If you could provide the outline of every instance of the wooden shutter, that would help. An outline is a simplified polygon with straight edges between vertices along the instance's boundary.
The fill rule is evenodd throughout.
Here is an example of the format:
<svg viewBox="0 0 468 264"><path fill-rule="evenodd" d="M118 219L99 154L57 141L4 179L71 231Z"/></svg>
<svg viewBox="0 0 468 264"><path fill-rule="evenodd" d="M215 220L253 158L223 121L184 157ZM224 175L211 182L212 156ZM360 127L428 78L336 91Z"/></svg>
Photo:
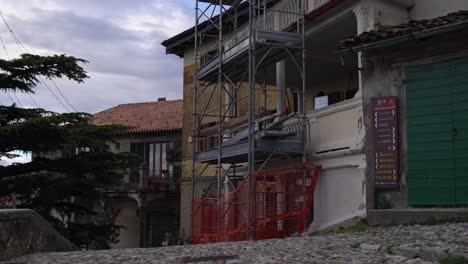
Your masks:
<svg viewBox="0 0 468 264"><path fill-rule="evenodd" d="M408 171L409 205L445 205L468 204L468 60L464 59L443 63L412 67L407 69L406 74L407 115L408 165Z"/></svg>

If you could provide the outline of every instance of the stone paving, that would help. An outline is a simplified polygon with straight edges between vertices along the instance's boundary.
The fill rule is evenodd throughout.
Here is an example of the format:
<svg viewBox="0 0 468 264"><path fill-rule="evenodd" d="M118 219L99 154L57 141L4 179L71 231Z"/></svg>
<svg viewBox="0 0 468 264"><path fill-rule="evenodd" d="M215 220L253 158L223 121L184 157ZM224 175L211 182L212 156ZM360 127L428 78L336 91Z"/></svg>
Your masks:
<svg viewBox="0 0 468 264"><path fill-rule="evenodd" d="M295 237L281 240L268 240L251 242L224 243L204 245L167 247L161 248L94 251L87 251L64 253L49 253L29 255L6 262L2 264L21 264L25 263L40 264L50 263L55 264L98 263L110 264L137 263L196 263L200 264L223 263L237 264L246 263L436 263L440 260L450 256L465 257L468 261L468 223L427 226L402 226L387 228L369 228L364 232Z"/></svg>

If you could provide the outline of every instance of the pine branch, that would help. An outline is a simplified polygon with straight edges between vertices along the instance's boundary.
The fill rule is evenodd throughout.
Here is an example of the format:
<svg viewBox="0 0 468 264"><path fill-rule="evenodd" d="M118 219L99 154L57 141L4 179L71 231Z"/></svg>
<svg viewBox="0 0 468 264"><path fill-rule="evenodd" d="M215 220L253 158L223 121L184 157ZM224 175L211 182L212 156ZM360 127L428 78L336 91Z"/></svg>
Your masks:
<svg viewBox="0 0 468 264"><path fill-rule="evenodd" d="M78 63L89 63L86 60L70 56L63 55L43 56L28 54L22 54L20 58L9 60L0 60L0 69L4 71L4 73L0 74L0 90L17 90L25 92L33 93L33 89L37 86L40 81L39 76L43 76L48 79L59 78L66 78L80 83L89 77L84 69Z"/></svg>
<svg viewBox="0 0 468 264"><path fill-rule="evenodd" d="M35 118L41 117L47 114L51 114L51 112L46 111L43 109L25 109L16 107L16 105L12 105L14 106L0 106L0 127L5 126L12 123L15 123Z"/></svg>

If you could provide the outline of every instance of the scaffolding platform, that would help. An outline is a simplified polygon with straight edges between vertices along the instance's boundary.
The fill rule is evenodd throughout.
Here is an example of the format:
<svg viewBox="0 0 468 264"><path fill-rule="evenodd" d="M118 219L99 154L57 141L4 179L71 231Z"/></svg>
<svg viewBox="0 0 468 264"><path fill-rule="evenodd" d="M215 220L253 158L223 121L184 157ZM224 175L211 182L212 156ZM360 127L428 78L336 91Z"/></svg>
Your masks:
<svg viewBox="0 0 468 264"><path fill-rule="evenodd" d="M303 145L302 140L274 139L260 139L256 141L256 146L254 150L255 160L266 160L271 153L279 152L287 154L291 157L298 156L302 156L303 150ZM227 145L221 147L221 163L230 164L247 162L247 155L249 151L249 144L247 140L233 144ZM219 150L216 148L214 149L198 152L194 156L196 162L212 164L218 164L218 154Z"/></svg>
<svg viewBox="0 0 468 264"><path fill-rule="evenodd" d="M262 64L267 65L273 64L289 56L284 47L287 47L291 49L300 49L302 44L302 36L296 33L273 31L258 30L256 35L255 48L255 56L260 59L263 57ZM239 67L248 63L249 42L249 38L246 38L238 42L237 44L226 50L221 55L222 65L224 73L229 74L231 81L236 82L241 80L245 67ZM212 82L216 82L218 78L218 72L220 61L219 54L200 68L197 77L198 81Z"/></svg>

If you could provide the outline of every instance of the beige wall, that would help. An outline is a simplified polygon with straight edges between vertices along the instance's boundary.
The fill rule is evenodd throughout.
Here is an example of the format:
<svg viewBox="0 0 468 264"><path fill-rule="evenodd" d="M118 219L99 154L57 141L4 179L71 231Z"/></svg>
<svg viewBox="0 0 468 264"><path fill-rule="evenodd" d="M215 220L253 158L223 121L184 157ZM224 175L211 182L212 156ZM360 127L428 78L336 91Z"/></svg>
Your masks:
<svg viewBox="0 0 468 264"><path fill-rule="evenodd" d="M311 231L318 231L355 217L364 217L366 213L366 183L365 176L366 164L364 148L365 131L363 121L362 101L359 97L324 108L318 111L312 111L307 114L308 122L306 148L307 158L315 164L321 166L322 170L314 197L314 218L311 227ZM292 121L286 128L290 130L298 128Z"/></svg>
<svg viewBox="0 0 468 264"><path fill-rule="evenodd" d="M180 233L182 240L188 240L191 236L191 220L192 198L192 183L191 179L183 179L181 183L181 204ZM195 197L200 197L204 189L208 188L211 181L211 179L204 178L199 181L195 187Z"/></svg>
<svg viewBox="0 0 468 264"><path fill-rule="evenodd" d="M184 110L183 121L182 144L183 151L182 172L182 179L180 189L181 193L180 206L180 232L181 238L185 240L190 237L191 223L192 190L192 146L189 140L193 133L193 116L194 94L194 73L195 69L194 60L194 49L186 50L184 57L184 67L183 106ZM205 172L205 176L211 175L211 176L215 175L216 167L210 166ZM196 171L199 175L205 166L202 164L196 164ZM211 92L209 88L205 93L207 98ZM204 105L198 102L197 106L199 110ZM211 108L216 108L217 104L213 104ZM216 102L219 100L214 100L212 101ZM214 97L217 94L216 91Z"/></svg>
<svg viewBox="0 0 468 264"><path fill-rule="evenodd" d="M189 139L192 135L193 129L194 80L193 76L195 68L194 61L194 49L188 49L184 55L184 85L183 90L184 108L183 125L182 142L183 150L182 173L183 181L181 187L181 222L180 230L181 234L185 234L186 239L190 234L190 229L192 190L192 185L191 181L192 173L192 143L189 143ZM266 94L266 104L268 109L276 109L276 91L268 91ZM246 98L237 103L237 116L242 116L246 114L248 110L248 99ZM213 94L213 98L208 109L214 109L218 107L218 92L216 89ZM238 99L248 95L248 86L242 83L238 93ZM200 113L205 107L207 102L201 96L197 104L197 112ZM203 176L207 177L214 176L216 171L216 166L210 166L205 172ZM210 98L212 91L216 87L208 87L204 93L206 99ZM265 96L259 94L257 104L263 106L265 103ZM196 164L197 175L202 171L205 166L204 164ZM205 123L214 121L216 118L210 117L206 117L203 122ZM290 101L289 105L293 106L293 96L289 94ZM222 105L225 101L225 93L222 93ZM202 49L202 53L209 50L206 46ZM195 197L199 197L201 193L200 189Z"/></svg>
<svg viewBox="0 0 468 264"><path fill-rule="evenodd" d="M314 219L311 229L315 232L355 217L364 217L366 213L366 193L364 141L365 133L363 122L362 100L358 97L309 114L309 132L306 148L308 156L316 165L322 166L322 171L314 197Z"/></svg>
<svg viewBox="0 0 468 264"><path fill-rule="evenodd" d="M411 19L419 20L422 19L427 19L434 18L439 16L443 16L449 13L454 12L461 10L468 10L468 0L415 0L415 5L412 9L410 13L411 15Z"/></svg>
<svg viewBox="0 0 468 264"><path fill-rule="evenodd" d="M314 218L310 228L313 231L318 231L343 222L356 217L365 217L366 213L365 156L363 152L357 154L345 155L314 160L314 164L321 165L323 169L320 176L314 197Z"/></svg>
<svg viewBox="0 0 468 264"><path fill-rule="evenodd" d="M140 247L140 232L141 226L140 217L138 211L138 203L134 199L128 198L114 198L111 202L111 207L120 211L117 218L115 224L123 226L120 230L119 243L112 245L112 248L135 248Z"/></svg>

